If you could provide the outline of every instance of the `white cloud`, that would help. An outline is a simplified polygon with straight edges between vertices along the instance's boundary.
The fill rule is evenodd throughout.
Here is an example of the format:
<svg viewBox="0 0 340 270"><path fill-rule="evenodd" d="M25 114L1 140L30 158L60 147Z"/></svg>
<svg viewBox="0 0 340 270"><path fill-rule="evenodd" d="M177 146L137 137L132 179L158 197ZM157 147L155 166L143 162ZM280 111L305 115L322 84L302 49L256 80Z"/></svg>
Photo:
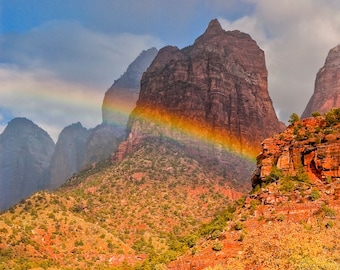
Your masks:
<svg viewBox="0 0 340 270"><path fill-rule="evenodd" d="M254 13L233 22L221 18L221 24L226 30L237 29L250 34L265 52L268 72L269 91L277 111L279 111L281 120L286 121L292 112L302 113L314 90L314 83L317 71L323 66L326 57L329 50L337 45L340 41L340 2L329 0L322 1L318 0L301 0L297 1L293 0L282 1L262 0L257 1L253 0L248 0L256 4Z"/></svg>
<svg viewBox="0 0 340 270"><path fill-rule="evenodd" d="M13 117L27 117L44 129L56 140L59 133L63 127L75 122L79 122L88 127L94 127L101 122L101 107L105 92L115 80L121 76L132 61L139 55L141 51L160 44L160 40L148 35L134 35L125 33L112 35L91 31L76 23L53 22L32 30L24 34L8 35L1 36L0 45L0 80L1 84L0 99L0 108ZM5 118L0 123L4 124Z"/></svg>
<svg viewBox="0 0 340 270"><path fill-rule="evenodd" d="M81 26L80 24L71 22L51 22L30 31L24 34L6 35L2 37L0 57L8 62L13 62L25 69L30 69L35 68L51 70L63 80L67 80L95 85L108 86L124 72L129 64L138 56L140 52L153 46L158 46L162 43L157 39L148 35L134 35L125 33L112 35L92 31Z"/></svg>
<svg viewBox="0 0 340 270"><path fill-rule="evenodd" d="M0 107L8 112L14 117L25 117L31 120L47 131L55 141L62 128L72 123L80 121L87 127L93 127L101 122L101 105L103 93L97 92L90 88L68 82L62 81L49 72L38 70L24 71L12 66L2 66L0 68L0 79L1 83L0 100Z"/></svg>

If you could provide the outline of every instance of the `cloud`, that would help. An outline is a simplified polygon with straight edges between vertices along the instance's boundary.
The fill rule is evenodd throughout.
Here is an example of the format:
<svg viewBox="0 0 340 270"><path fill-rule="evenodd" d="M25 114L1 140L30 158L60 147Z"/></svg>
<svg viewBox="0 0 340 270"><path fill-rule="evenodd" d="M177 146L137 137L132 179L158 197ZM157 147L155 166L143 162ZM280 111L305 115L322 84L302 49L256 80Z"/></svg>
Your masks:
<svg viewBox="0 0 340 270"><path fill-rule="evenodd" d="M280 112L280 118L286 122L293 111L301 115L314 90L314 83L317 72L323 65L329 50L337 45L340 41L340 18L338 15L340 11L340 5L338 1L328 0L324 1L314 0L316 1L306 0L296 1L292 0L282 1L260 0L259 1L249 0L249 2L257 3L253 13L238 20L232 22L226 19L221 18L221 24L226 30L237 29L250 34L258 43L261 48L265 51L268 73L269 91L277 111Z"/></svg>
<svg viewBox="0 0 340 270"><path fill-rule="evenodd" d="M123 74L130 63L139 55L141 51L162 44L159 40L149 35L134 35L126 33L111 35L89 30L74 22L51 22L25 33L15 34L8 34L0 36L0 79L1 83L0 104L3 119L0 124L3 125L13 117L26 117L45 129L55 140L62 128L72 123L80 121L84 126L93 127L101 122L101 107L105 92L110 85Z"/></svg>
<svg viewBox="0 0 340 270"><path fill-rule="evenodd" d="M149 35L134 35L125 33L113 35L91 31L74 22L51 22L23 34L9 35L3 35L1 45L0 59L7 62L12 62L24 69L28 70L33 68L46 69L54 72L57 76L63 80L78 82L82 82L94 85L108 86L124 72L129 64L136 58L143 49L147 49L153 46L160 46L161 42L156 38Z"/></svg>
<svg viewBox="0 0 340 270"><path fill-rule="evenodd" d="M101 109L100 105L103 97L102 93L95 91L89 87L85 89L84 85L79 85L61 80L53 75L55 74L42 70L38 70L24 71L12 66L1 65L0 68L0 79L1 83L0 100L0 107L13 117L26 117L32 120L50 134L55 141L62 128L73 123L80 121L87 127L93 127L101 122Z"/></svg>

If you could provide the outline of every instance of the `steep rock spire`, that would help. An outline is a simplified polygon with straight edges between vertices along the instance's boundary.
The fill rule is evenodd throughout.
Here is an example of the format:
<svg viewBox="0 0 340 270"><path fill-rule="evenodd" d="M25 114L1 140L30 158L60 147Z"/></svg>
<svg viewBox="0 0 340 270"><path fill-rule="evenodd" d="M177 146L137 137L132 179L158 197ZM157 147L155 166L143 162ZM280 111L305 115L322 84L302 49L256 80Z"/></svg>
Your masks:
<svg viewBox="0 0 340 270"><path fill-rule="evenodd" d="M204 34L197 38L193 45L180 50L176 47L168 46L160 50L157 56L143 76L141 82L141 90L137 104L130 118L131 131L128 140L119 147L120 157L124 156L124 148L128 151L132 150L134 145L140 143L143 137L154 136L168 137L188 146L195 154L214 159L219 159L226 171L226 178L247 181L252 170L247 171L254 163L236 158L231 152L254 155L260 151L260 144L263 139L281 130L281 126L276 115L268 92L267 81L267 70L265 64L264 53L249 35L238 31L224 31L217 20L212 20ZM212 146L201 141L213 141L217 143ZM224 152L225 148L232 149L229 153ZM188 134L180 131L186 130Z"/></svg>

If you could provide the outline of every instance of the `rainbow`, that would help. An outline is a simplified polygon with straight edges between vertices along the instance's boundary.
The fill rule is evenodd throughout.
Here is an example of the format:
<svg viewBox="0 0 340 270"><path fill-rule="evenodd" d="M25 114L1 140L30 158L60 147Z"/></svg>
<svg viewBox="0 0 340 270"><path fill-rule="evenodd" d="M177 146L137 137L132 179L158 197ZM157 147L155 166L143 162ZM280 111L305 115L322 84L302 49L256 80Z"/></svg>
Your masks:
<svg viewBox="0 0 340 270"><path fill-rule="evenodd" d="M166 130L170 130L173 135L174 133L186 136L194 141L197 141L221 149L226 150L231 153L239 156L255 163L256 157L259 153L259 147L257 148L251 145L241 145L240 139L232 135L228 131L220 129L221 130L213 130L209 124L199 119L188 119L176 113L167 111L165 109L146 106L137 106L131 113L131 107L126 107L121 104L120 106L111 106L108 105L104 108L115 114L128 116L132 117L134 122L140 122L143 127L151 126L152 129L157 131L164 136L168 136L162 131Z"/></svg>

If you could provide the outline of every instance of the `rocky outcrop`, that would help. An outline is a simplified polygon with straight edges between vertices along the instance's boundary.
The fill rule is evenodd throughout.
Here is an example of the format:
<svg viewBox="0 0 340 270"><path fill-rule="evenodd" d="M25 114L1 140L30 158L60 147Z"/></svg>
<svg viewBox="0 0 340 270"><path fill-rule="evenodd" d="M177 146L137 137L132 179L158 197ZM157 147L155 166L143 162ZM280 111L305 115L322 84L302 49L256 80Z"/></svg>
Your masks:
<svg viewBox="0 0 340 270"><path fill-rule="evenodd" d="M152 48L142 52L129 66L124 74L117 80L113 84L107 91L104 98L102 108L102 113L103 123L125 128L130 113L134 108L139 95L140 87L140 81L143 73L149 66L158 52L156 48Z"/></svg>
<svg viewBox="0 0 340 270"><path fill-rule="evenodd" d="M50 169L50 179L49 188L54 189L59 187L70 177L75 173L79 172L82 168L85 152L86 145L89 135L89 131L85 128L78 122L67 127L63 129L59 136L56 146L55 151L52 158Z"/></svg>
<svg viewBox="0 0 340 270"><path fill-rule="evenodd" d="M334 48L330 50L326 59L324 66L318 71L315 82L315 87L314 92L310 100L301 117L302 118L306 118L311 116L313 112L318 112L323 113L328 111L333 108L337 108L340 107L340 44Z"/></svg>
<svg viewBox="0 0 340 270"><path fill-rule="evenodd" d="M278 170L282 176L287 176L291 178L302 182L307 181L314 184L330 181L333 179L340 179L340 126L338 121L332 121L322 116L311 118L307 118L296 122L288 127L285 131L270 138L265 139L262 144L263 149L261 154L257 157L258 167L254 174L252 181L253 186L279 179L278 174Z"/></svg>
<svg viewBox="0 0 340 270"><path fill-rule="evenodd" d="M226 162L233 159L229 156L241 153L253 155L260 151L260 142L265 138L279 131L282 127L277 118L267 88L267 72L265 64L264 53L249 35L238 31L224 31L217 20L212 20L203 35L196 39L193 45L180 50L176 47L169 46L161 49L153 62L144 74L141 81L141 92L135 109L130 120L131 132L128 140L119 150L119 155L124 156L124 149L130 149L134 142L138 143L144 136L166 136L189 146L191 150L204 156L213 156ZM226 170L238 167L233 161ZM221 154L222 150L226 153L227 157ZM229 176L239 178L239 174ZM243 171L240 167L237 171Z"/></svg>
<svg viewBox="0 0 340 270"><path fill-rule="evenodd" d="M8 125L0 136L0 210L4 210L35 192L35 191L47 188L48 183L47 180L48 171L55 145L53 141L47 133L31 121L25 118L14 118Z"/></svg>

